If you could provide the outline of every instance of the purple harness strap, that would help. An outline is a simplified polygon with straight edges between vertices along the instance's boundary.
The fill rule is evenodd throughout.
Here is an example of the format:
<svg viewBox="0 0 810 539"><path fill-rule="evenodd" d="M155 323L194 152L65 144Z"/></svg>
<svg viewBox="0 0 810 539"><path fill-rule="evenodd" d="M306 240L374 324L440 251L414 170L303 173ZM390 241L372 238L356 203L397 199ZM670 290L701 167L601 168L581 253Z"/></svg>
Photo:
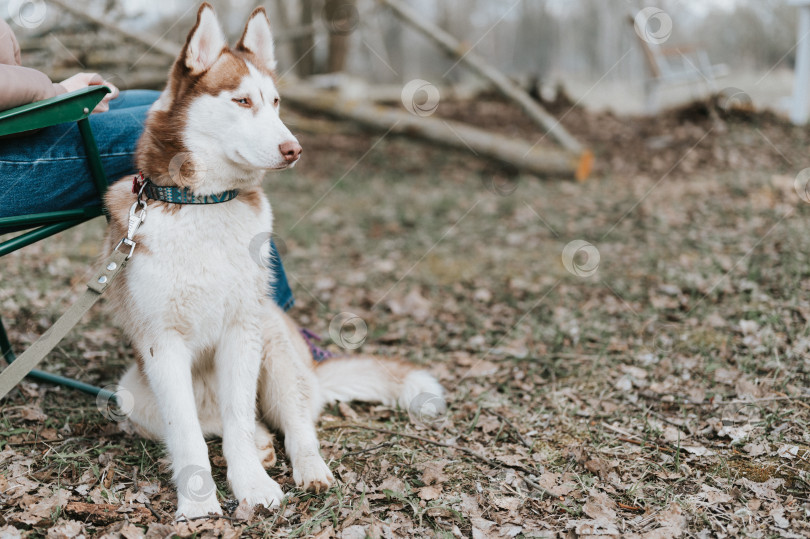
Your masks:
<svg viewBox="0 0 810 539"><path fill-rule="evenodd" d="M319 362L334 357L334 354L316 345L316 342L322 341L321 337L315 333L305 328L301 328L300 331L308 345L314 361Z"/></svg>

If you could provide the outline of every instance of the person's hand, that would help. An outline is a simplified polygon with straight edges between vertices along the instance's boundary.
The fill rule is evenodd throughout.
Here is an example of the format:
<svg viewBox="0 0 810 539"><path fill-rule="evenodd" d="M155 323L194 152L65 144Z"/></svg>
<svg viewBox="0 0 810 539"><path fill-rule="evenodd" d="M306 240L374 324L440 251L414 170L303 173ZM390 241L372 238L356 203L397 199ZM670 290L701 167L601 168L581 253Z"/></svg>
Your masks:
<svg viewBox="0 0 810 539"><path fill-rule="evenodd" d="M109 101L116 98L119 94L118 88L103 79L99 74L93 73L79 73L59 83L69 92L91 86L100 85L106 86L111 90L94 109L93 113L105 112L109 110Z"/></svg>

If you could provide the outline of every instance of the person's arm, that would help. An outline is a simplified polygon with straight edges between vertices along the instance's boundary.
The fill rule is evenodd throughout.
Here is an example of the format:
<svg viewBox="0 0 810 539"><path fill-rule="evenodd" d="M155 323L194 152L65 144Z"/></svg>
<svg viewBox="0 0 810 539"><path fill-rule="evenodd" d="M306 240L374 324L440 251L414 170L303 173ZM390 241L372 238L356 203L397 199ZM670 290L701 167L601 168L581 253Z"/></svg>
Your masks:
<svg viewBox="0 0 810 539"><path fill-rule="evenodd" d="M55 84L44 74L36 70L20 66L20 48L11 27L2 19L0 19L0 111L52 97L67 92L66 88L59 84Z"/></svg>
<svg viewBox="0 0 810 539"><path fill-rule="evenodd" d="M52 83L46 75L36 70L14 65L0 65L0 111L56 96L66 92L66 88L59 84Z"/></svg>
<svg viewBox="0 0 810 539"><path fill-rule="evenodd" d="M93 112L103 112L109 109L108 102L118 96L118 89L113 85L104 81L100 75L92 73L79 73L58 84L51 81L45 74L33 69L20 66L20 49L14 33L8 24L0 17L0 111L41 100L89 86L103 84L109 87L111 91L95 108Z"/></svg>

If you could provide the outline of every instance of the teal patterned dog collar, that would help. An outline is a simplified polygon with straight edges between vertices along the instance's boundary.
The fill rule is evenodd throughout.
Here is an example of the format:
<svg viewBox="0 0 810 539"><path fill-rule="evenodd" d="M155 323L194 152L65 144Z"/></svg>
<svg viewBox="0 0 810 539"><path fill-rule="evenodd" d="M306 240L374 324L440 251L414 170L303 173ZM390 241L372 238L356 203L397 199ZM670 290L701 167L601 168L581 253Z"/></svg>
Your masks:
<svg viewBox="0 0 810 539"><path fill-rule="evenodd" d="M205 195L197 195L188 188L168 187L158 186L151 182L150 178L144 178L142 174L134 177L133 186L133 192L137 194L142 192L147 198L175 204L215 204L229 201L237 197L239 193L238 189L227 190L220 193Z"/></svg>

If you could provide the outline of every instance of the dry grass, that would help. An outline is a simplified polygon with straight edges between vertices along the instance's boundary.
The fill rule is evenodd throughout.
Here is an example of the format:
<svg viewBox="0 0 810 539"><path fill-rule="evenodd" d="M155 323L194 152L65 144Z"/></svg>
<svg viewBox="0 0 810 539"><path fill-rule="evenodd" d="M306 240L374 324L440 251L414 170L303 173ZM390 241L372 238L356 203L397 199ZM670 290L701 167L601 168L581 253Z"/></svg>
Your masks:
<svg viewBox="0 0 810 539"><path fill-rule="evenodd" d="M285 537L330 536L546 537L595 534L656 537L732 535L807 536L810 498L808 354L810 210L795 194L792 169L700 170L653 177L603 175L583 184L522 178L516 183L481 171L478 163L402 141L384 140L343 179L338 180L376 140L348 136L336 139L337 152L309 151L321 163L267 179L276 214L276 230L297 300L295 315L306 326L327 336L330 319L342 311L356 313L369 325L364 351L402 356L431 368L448 388L449 413L439 425L413 425L405 411L366 405L327 409L320 424L323 452L340 483L328 492L317 496L295 490L283 453L271 474L292 494L281 511L256 513L249 521L214 520L174 526L174 533ZM161 447L126 433L100 414L93 399L68 390L26 383L3 406L0 421L0 523L40 537L53 525L93 535L117 531L130 538L147 529L155 536L168 533L175 502ZM92 223L3 259L0 304L14 342L23 346L41 333L80 291L102 236L102 223ZM102 312L94 311L47 360L49 369L103 385L111 383L131 358L127 345ZM577 277L560 260L565 245L580 238L596 246L601 261L591 277ZM91 517L66 502L110 503L121 512ZM223 500L229 497L219 445L215 440L210 447ZM317 149L326 139L302 140Z"/></svg>

